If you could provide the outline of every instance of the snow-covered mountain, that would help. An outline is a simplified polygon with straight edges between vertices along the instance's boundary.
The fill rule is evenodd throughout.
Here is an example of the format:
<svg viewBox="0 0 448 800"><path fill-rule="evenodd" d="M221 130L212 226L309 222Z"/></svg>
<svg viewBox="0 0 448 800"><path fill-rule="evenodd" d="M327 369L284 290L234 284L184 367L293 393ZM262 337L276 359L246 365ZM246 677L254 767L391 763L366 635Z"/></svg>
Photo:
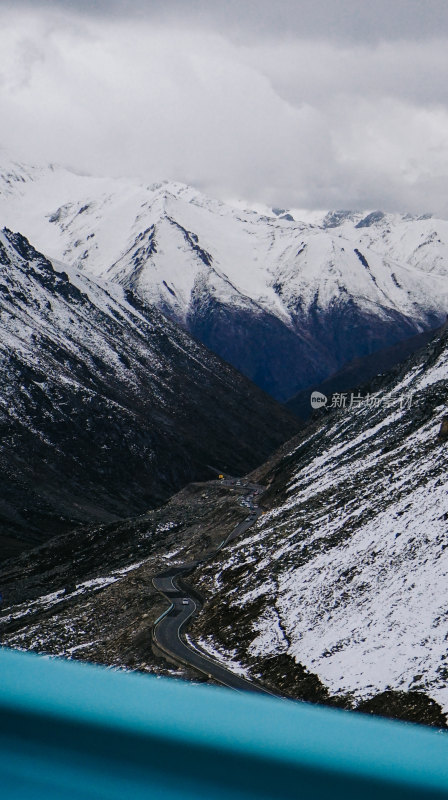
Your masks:
<svg viewBox="0 0 448 800"><path fill-rule="evenodd" d="M256 464L297 428L297 422L277 403L156 310L146 306L120 285L105 285L68 267L70 276L35 250L23 236L4 228L0 235L0 558L88 520L110 521L142 512L166 500L177 489L192 479L214 476L208 465L238 473Z"/></svg>
<svg viewBox="0 0 448 800"><path fill-rule="evenodd" d="M191 578L208 599L192 637L228 663L236 663L294 696L327 701L328 695L349 705L386 713L427 701L426 711L432 713L434 700L448 713L448 326L419 356L414 356L387 378L380 379L366 391L346 398L345 406L324 415L252 476L269 487L262 501L267 510L255 527ZM341 394L330 399L336 407L345 404Z"/></svg>
<svg viewBox="0 0 448 800"><path fill-rule="evenodd" d="M112 180L78 175L63 168L30 168L0 157L0 215L8 226L22 230L47 256L129 288L182 325L213 350L279 399L285 400L304 387L322 381L351 359L371 353L441 323L448 309L448 222L427 217L413 218L396 214L331 212L311 223L296 219L297 214L278 209L264 213L231 206L209 198L191 187L175 183L143 185L127 180Z"/></svg>

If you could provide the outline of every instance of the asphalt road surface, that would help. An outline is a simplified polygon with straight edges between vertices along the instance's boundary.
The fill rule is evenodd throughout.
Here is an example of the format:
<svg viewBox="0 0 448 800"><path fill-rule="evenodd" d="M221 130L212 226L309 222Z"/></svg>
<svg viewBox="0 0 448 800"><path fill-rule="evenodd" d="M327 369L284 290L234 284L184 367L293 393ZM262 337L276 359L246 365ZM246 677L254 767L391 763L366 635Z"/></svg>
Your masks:
<svg viewBox="0 0 448 800"><path fill-rule="evenodd" d="M236 674L202 651L199 647L185 641L183 634L189 620L200 610L201 606L198 600L179 586L177 582L180 577L188 575L199 564L212 557L230 542L237 538L254 524L263 511L256 505L257 495L263 492L263 487L227 477L221 482L226 486L246 489L248 513L247 518L237 525L220 545L212 551L208 551L202 559L174 567L160 574L153 579L153 585L171 604L169 608L156 622L153 627L153 641L162 652L176 662L193 668L224 685L239 691L247 691L265 694L274 694L247 679Z"/></svg>

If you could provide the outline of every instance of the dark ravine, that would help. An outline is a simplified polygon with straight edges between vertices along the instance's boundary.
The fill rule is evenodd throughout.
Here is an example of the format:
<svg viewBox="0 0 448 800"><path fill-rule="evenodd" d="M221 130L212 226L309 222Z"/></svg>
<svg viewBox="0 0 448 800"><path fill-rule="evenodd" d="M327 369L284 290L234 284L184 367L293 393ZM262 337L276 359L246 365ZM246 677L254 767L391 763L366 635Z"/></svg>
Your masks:
<svg viewBox="0 0 448 800"><path fill-rule="evenodd" d="M302 412L301 393L308 386L321 384L354 360L353 377L346 376L353 386L363 378L364 358L366 362L367 377L389 368L412 353L413 339L417 339L414 349L425 344L433 333L418 342L418 326L414 320L399 312L380 308L368 311L359 307L352 299L343 297L326 309L319 308L317 303L305 312L298 298L296 306L291 307L292 324L288 325L253 302L246 308L232 308L207 295L202 286L193 296L187 320L187 329L200 341L281 402L287 402L287 407L300 417ZM428 317L424 325L432 331L443 320L440 315Z"/></svg>
<svg viewBox="0 0 448 800"><path fill-rule="evenodd" d="M443 331L443 325L435 329L431 329L404 339L393 345L379 350L372 354L356 358L348 363L321 383L315 383L307 387L286 402L286 406L301 419L306 420L312 415L312 408L310 402L310 396L313 391L319 391L326 395L331 403L332 393L347 393L354 392L373 379L380 375L384 375L411 356L418 353L424 347L439 333Z"/></svg>

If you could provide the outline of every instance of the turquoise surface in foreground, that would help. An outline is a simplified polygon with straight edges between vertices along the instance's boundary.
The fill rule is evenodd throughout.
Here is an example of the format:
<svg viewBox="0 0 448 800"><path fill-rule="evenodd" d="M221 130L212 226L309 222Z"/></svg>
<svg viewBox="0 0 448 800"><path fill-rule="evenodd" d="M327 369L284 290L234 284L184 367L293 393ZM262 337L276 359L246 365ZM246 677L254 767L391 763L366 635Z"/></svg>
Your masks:
<svg viewBox="0 0 448 800"><path fill-rule="evenodd" d="M175 681L115 671L99 667L0 649L0 797L33 800L79 800L83 798L193 800L256 798L363 798L448 798L448 734L401 723L370 718L358 714Z"/></svg>

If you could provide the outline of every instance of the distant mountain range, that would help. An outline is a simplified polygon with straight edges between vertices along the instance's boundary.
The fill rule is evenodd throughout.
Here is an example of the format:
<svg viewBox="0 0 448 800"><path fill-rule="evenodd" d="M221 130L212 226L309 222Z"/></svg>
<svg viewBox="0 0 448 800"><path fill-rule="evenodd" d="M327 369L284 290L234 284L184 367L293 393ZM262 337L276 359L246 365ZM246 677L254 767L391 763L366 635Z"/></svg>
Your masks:
<svg viewBox="0 0 448 800"><path fill-rule="evenodd" d="M150 185L84 176L57 167L39 168L19 164L0 157L0 217L8 227L22 231L48 258L67 263L81 272L112 281L152 304L276 398L285 401L307 386L320 383L352 360L361 358L443 323L448 309L448 222L425 215L421 217L386 213L338 211L314 217L314 223L301 222L295 209L266 209L265 213L234 207L211 199L191 187L169 182Z"/></svg>
<svg viewBox="0 0 448 800"><path fill-rule="evenodd" d="M0 554L2 559L84 522L116 520L154 508L191 480L212 478L222 469L239 475L257 464L298 428L298 421L277 403L156 310L143 303L132 291L117 284L107 285L73 269L58 269L20 234L5 228L0 233Z"/></svg>

